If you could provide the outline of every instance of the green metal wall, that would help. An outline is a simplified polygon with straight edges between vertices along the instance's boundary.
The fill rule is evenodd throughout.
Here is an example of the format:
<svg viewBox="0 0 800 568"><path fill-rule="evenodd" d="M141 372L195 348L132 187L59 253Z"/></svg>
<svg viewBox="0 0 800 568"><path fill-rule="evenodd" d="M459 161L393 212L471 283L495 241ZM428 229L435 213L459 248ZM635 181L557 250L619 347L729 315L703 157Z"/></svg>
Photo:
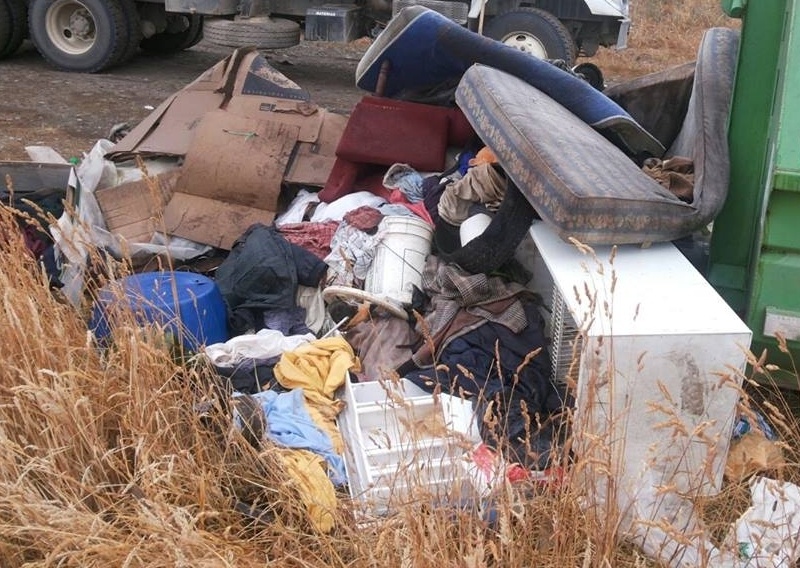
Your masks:
<svg viewBox="0 0 800 568"><path fill-rule="evenodd" d="M754 352L759 353L765 347L770 348L770 360L779 356L774 338L763 335L766 311L784 314L790 322L795 316L800 327L800 44L798 15L794 0L722 0L723 9L729 14L743 17L741 44L729 126L729 143L731 155L731 181L725 206L714 222L711 242L709 280L734 309L744 317L754 334ZM800 330L790 345L800 353Z"/></svg>

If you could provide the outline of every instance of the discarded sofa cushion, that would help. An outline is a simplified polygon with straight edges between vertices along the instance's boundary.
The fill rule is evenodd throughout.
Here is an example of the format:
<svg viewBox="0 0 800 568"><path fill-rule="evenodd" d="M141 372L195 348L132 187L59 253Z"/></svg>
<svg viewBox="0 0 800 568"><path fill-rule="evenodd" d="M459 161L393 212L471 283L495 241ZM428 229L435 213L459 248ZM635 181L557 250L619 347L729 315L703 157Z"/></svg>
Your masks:
<svg viewBox="0 0 800 568"><path fill-rule="evenodd" d="M474 141L475 134L469 122L459 108L416 103L379 97L366 96L356 105L336 148L337 157L319 196L321 201L330 202L360 188L378 192L383 188L378 181L377 187L370 178L366 183L367 174L374 173L374 165L390 166L396 163L406 163L420 171L441 172L446 165L446 150L448 146L465 147Z"/></svg>
<svg viewBox="0 0 800 568"><path fill-rule="evenodd" d="M479 63L510 73L539 89L611 140L628 154L638 159L650 156L661 157L665 148L621 107L583 80L544 61L494 40L470 31L436 12L420 6L406 7L397 14L362 57L356 71L357 87L374 92L378 90L381 68L386 61L389 67L382 95L391 97L408 90L431 88L461 77L473 63Z"/></svg>
<svg viewBox="0 0 800 568"><path fill-rule="evenodd" d="M444 108L438 111L436 107L414 103L369 97L369 100L357 103L347 123L336 150L336 156L352 162L378 164L389 166L398 162L406 163L421 171L441 171L444 167L448 136L449 120Z"/></svg>
<svg viewBox="0 0 800 568"><path fill-rule="evenodd" d="M562 237L573 237L587 244L616 244L667 241L683 237L708 224L720 210L726 196L729 170L726 130L738 36L733 30L715 29L705 33L700 51L693 91L683 128L668 154L690 157L695 164L695 188L691 203L685 203L648 176L620 150L565 108L539 90L501 71L478 65L469 69L462 79L456 93L457 101L478 134L495 153L500 164L544 220L555 227Z"/></svg>
<svg viewBox="0 0 800 568"><path fill-rule="evenodd" d="M330 203L346 195L359 191L368 191L377 195L388 194L388 190L383 186L382 181L386 166L353 162L337 157L325 185L318 193L319 200L324 203Z"/></svg>
<svg viewBox="0 0 800 568"><path fill-rule="evenodd" d="M411 115L428 118L437 124L441 122L442 115L447 118L446 139L447 146L466 147L473 139L475 134L469 122L457 106L447 106L435 104L394 99L367 95L362 98L357 105L372 105L390 109L394 112L402 114L401 118Z"/></svg>
<svg viewBox="0 0 800 568"><path fill-rule="evenodd" d="M727 28L711 28L704 33L698 53L693 87L686 115L679 133L668 149L666 157L685 156L693 158L695 185L693 204L706 214L707 222L714 218L723 206L728 191L730 160L727 138L727 130L739 44L739 31Z"/></svg>
<svg viewBox="0 0 800 568"><path fill-rule="evenodd" d="M661 142L668 149L679 132L686 114L694 80L695 61L638 77L612 86L604 90L604 94L621 106L641 125Z"/></svg>

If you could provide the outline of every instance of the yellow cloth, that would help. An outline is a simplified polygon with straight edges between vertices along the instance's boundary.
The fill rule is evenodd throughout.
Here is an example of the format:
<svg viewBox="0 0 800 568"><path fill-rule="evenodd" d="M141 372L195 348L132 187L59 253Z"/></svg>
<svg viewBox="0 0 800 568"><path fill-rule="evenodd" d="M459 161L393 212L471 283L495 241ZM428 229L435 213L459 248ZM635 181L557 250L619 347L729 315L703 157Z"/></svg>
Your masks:
<svg viewBox="0 0 800 568"><path fill-rule="evenodd" d="M334 393L345 381L348 370L360 371L360 362L349 343L342 337L331 337L304 344L294 350L284 352L274 369L275 377L282 386L288 389L303 388L306 406L313 420L329 434L335 451L342 454L344 447L340 432L335 424L335 418L343 408L343 401L334 400Z"/></svg>
<svg viewBox="0 0 800 568"><path fill-rule="evenodd" d="M334 487L327 475L327 465L321 457L307 450L287 449L276 449L280 451L280 455L284 466L293 484L295 484L303 504L315 529L323 533L329 532L334 527L334 517L333 513L336 509L337 501Z"/></svg>

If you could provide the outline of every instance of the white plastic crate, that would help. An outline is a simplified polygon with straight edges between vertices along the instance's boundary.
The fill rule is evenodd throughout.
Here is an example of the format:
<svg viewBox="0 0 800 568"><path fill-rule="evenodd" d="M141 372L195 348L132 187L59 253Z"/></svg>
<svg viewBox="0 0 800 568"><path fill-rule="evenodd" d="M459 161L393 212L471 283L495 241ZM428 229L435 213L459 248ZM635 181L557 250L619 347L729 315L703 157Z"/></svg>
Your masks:
<svg viewBox="0 0 800 568"><path fill-rule="evenodd" d="M341 397L346 406L339 416L338 423L345 442L345 460L351 497L364 507L365 512L382 515L395 506L421 499L428 503L455 503L470 500L475 494L462 458L480 439L470 402L448 395L433 396L409 381L352 383L348 378Z"/></svg>

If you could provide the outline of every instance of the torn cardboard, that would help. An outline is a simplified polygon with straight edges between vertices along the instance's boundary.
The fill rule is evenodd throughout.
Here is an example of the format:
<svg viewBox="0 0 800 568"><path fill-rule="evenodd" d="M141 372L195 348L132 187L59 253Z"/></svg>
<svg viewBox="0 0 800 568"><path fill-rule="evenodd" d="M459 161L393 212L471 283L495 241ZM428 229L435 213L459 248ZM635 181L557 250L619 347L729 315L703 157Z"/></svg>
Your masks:
<svg viewBox="0 0 800 568"><path fill-rule="evenodd" d="M347 117L327 112L323 114L318 137L315 142L299 142L296 147L295 155L284 177L285 183L307 186L324 187L336 160L335 151L347 122Z"/></svg>
<svg viewBox="0 0 800 568"><path fill-rule="evenodd" d="M212 66L191 83L165 100L135 127L106 154L106 158L117 162L131 159L138 155L144 158L160 156L184 156L187 151L197 125L204 114L221 107L225 101L224 89L227 78L233 67L246 54L246 50L237 50L232 55Z"/></svg>
<svg viewBox="0 0 800 568"><path fill-rule="evenodd" d="M127 161L136 156L186 156L173 196L163 213L167 233L222 248L229 248L252 222L271 223L276 213L282 184L323 187L335 162L335 151L347 121L346 117L327 112L310 102L310 94L271 67L255 49L240 49L208 70L186 87L166 100L105 155L113 161Z"/></svg>
<svg viewBox="0 0 800 568"><path fill-rule="evenodd" d="M760 432L750 431L731 444L728 455L725 470L725 474L728 479L738 481L760 472L780 470L787 465L780 442L770 440Z"/></svg>
<svg viewBox="0 0 800 568"><path fill-rule="evenodd" d="M176 186L176 193L166 207L164 221L168 233L228 250L252 222L272 223L277 208L283 176L297 141L298 127L271 120L255 120L218 110L205 115L198 127Z"/></svg>
<svg viewBox="0 0 800 568"><path fill-rule="evenodd" d="M300 132L297 141L318 144L322 121L328 112L310 102L310 94L269 65L264 57L253 48L237 49L232 55L216 64L183 89L169 97L106 154L106 158L117 162L128 160L137 155L144 157L186 155L199 123L206 113L221 109L235 115L259 119L272 119L299 126ZM333 156L334 148L329 152Z"/></svg>
<svg viewBox="0 0 800 568"><path fill-rule="evenodd" d="M95 195L108 229L131 243L145 243L150 242L155 232L165 232L163 216L165 206L171 200L181 170L175 169L150 177L95 191Z"/></svg>

